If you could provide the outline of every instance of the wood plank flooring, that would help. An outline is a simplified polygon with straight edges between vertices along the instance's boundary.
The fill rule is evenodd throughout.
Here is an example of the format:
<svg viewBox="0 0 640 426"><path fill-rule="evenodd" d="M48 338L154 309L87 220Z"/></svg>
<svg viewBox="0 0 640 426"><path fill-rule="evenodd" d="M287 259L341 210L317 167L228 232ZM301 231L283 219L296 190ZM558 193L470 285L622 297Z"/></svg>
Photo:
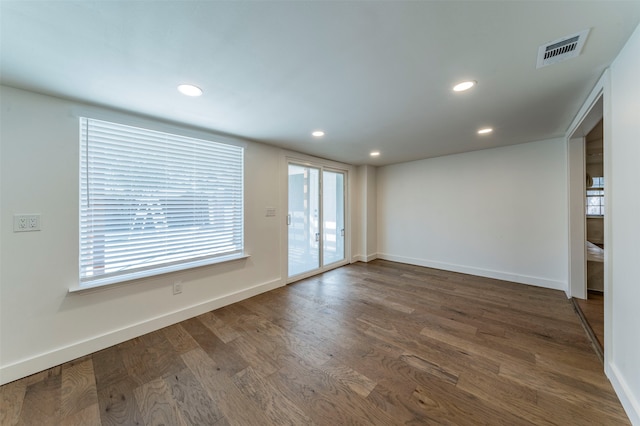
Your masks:
<svg viewBox="0 0 640 426"><path fill-rule="evenodd" d="M586 300L580 299L575 299L582 312L589 326L592 330L596 338L597 343L603 351L604 349L604 295L600 292L590 290Z"/></svg>
<svg viewBox="0 0 640 426"><path fill-rule="evenodd" d="M0 387L0 425L358 425L436 424L453 425L628 425L628 420L570 303L562 292L379 260L346 266L188 320Z"/></svg>

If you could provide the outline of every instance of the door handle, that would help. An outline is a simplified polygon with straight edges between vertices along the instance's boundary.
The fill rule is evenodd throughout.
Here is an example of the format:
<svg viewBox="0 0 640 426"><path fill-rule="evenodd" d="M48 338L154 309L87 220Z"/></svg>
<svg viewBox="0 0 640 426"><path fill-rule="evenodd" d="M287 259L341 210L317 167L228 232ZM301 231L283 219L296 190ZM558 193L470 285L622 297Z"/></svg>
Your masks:
<svg viewBox="0 0 640 426"><path fill-rule="evenodd" d="M316 233L315 236L315 241L318 242L319 242L320 233Z"/></svg>
<svg viewBox="0 0 640 426"><path fill-rule="evenodd" d="M340 234L343 238L345 235L345 229L343 229L345 228L341 229L341 232Z"/></svg>
<svg viewBox="0 0 640 426"><path fill-rule="evenodd" d="M288 214L287 217L287 225L291 225L291 214Z"/></svg>

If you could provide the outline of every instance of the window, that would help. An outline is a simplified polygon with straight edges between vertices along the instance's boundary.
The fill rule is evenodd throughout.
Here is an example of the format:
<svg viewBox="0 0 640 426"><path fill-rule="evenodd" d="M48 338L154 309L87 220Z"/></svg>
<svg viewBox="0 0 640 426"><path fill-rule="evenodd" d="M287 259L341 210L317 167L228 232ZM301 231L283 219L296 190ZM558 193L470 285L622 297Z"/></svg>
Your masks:
<svg viewBox="0 0 640 426"><path fill-rule="evenodd" d="M592 177L593 183L587 190L586 214L589 216L604 216L604 177Z"/></svg>
<svg viewBox="0 0 640 426"><path fill-rule="evenodd" d="M122 281L216 262L229 257L243 256L243 148L235 146L81 117L80 252L80 288Z"/></svg>

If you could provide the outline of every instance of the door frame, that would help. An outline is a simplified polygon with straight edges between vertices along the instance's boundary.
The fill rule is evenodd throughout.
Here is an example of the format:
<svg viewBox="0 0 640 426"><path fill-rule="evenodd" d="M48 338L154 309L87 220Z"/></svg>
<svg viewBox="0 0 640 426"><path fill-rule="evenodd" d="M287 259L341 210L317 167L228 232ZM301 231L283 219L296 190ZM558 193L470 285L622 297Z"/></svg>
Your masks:
<svg viewBox="0 0 640 426"><path fill-rule="evenodd" d="M604 116L604 83L602 78L592 92L567 132L568 196L568 229L569 233L568 242L568 297L586 299L587 295L586 266L586 217L585 208L586 186L585 137L597 124ZM604 164L605 178L605 200L607 192L608 181L607 152L605 152ZM608 203L605 203L605 222L607 215ZM608 246L605 241L605 253ZM606 269L606 254L605 256L605 271Z"/></svg>
<svg viewBox="0 0 640 426"><path fill-rule="evenodd" d="M327 271L352 263L351 246L352 201L351 198L352 189L353 166L347 164L336 162L294 152L283 151L281 159L281 167L282 172L281 185L281 203L280 210L285 213L282 216L283 230L281 234L281 275L285 283L289 284ZM288 167L290 163L305 166L319 168L321 173L325 170L344 173L344 214L345 236L344 246L345 252L343 260L323 267L321 260L319 269L291 277L288 276L288 228L287 224L288 204ZM320 257L322 261L322 254Z"/></svg>
<svg viewBox="0 0 640 426"><path fill-rule="evenodd" d="M591 129L603 118L604 175L605 193L604 232L604 359L605 370L612 356L612 300L614 288L611 277L612 251L611 231L612 225L612 205L611 200L608 196L612 189L611 151L612 145L610 120L611 116L610 95L610 72L607 68L586 100L570 126L566 136L568 169L567 179L568 213L568 272L567 297L586 298L587 294L586 269L586 251L584 247L586 238L586 214L583 206L579 214L571 209L571 198L577 199L578 192L582 198L586 197L585 188L585 175L581 176L580 184L572 178L571 164L576 165L578 160L577 155L581 156L583 172L586 167L584 160L584 138ZM580 279L576 268L584 268L584 279ZM581 250L576 246L581 231L582 233ZM574 147L581 141L581 151Z"/></svg>

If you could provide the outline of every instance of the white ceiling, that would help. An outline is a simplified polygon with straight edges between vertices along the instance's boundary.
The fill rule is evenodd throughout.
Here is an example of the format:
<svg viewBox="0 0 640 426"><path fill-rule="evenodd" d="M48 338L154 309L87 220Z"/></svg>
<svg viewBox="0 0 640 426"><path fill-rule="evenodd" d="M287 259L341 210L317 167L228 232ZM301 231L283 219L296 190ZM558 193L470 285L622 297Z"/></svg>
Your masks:
<svg viewBox="0 0 640 426"><path fill-rule="evenodd" d="M3 84L107 106L252 139L347 163L380 165L563 136L585 98L640 21L640 1L468 1L307 2L121 1L0 1L0 71ZM591 28L582 56L536 70L536 53L540 44ZM188 98L177 92L176 85L187 82L200 86L205 91L201 98ZM478 80L478 86L468 93L452 93L452 84L467 79ZM475 131L482 126L493 126L495 133L480 138ZM319 140L309 134L318 128L327 134ZM381 150L379 159L369 158L370 150Z"/></svg>

